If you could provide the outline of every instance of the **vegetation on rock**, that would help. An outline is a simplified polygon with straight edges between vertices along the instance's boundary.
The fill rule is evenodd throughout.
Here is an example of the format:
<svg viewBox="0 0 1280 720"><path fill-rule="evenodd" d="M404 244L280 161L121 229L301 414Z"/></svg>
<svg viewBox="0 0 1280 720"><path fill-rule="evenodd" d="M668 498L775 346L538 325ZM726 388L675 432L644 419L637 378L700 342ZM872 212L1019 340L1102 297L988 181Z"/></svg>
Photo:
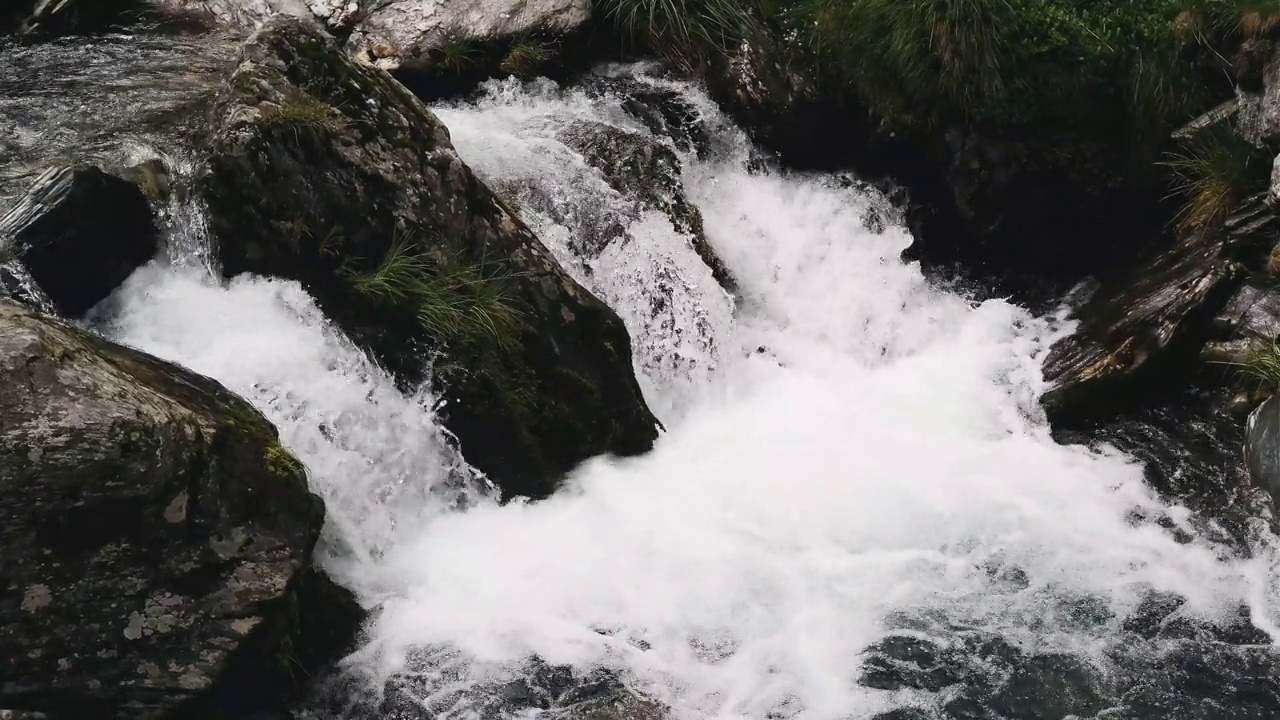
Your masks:
<svg viewBox="0 0 1280 720"><path fill-rule="evenodd" d="M378 303L413 315L426 333L446 346L470 343L492 344L500 349L509 349L515 341L520 318L510 299L493 277L486 277L483 266L470 262L455 252L429 253L423 246L401 238L392 244L377 267L364 271L356 270L354 264L343 265L342 272L356 291Z"/></svg>

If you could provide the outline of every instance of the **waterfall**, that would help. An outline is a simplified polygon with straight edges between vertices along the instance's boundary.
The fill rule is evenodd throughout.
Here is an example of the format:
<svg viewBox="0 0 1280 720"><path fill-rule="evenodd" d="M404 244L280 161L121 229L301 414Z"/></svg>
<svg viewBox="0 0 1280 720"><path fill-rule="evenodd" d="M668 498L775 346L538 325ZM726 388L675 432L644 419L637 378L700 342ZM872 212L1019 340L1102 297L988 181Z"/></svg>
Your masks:
<svg viewBox="0 0 1280 720"><path fill-rule="evenodd" d="M749 143L695 87L616 67L596 85L565 89L547 81L490 83L476 100L438 108L463 159L513 204L566 268L621 315L633 337L636 375L666 431L646 457L587 461L548 501L499 503L438 423L429 390L406 395L331 324L297 283L251 277L212 279L190 214L172 225L171 255L142 268L114 297L99 323L108 335L216 378L257 405L278 427L330 508L324 566L375 611L367 638L342 669L374 690L391 686L436 717L477 717L494 688L529 671L531 658L585 672L604 669L680 718L864 718L897 707L942 708L990 674L1008 687L1026 667L1056 667L1097 696L1091 711L1124 706L1140 674L1178 647L1174 640L1134 639L1127 625L1153 597L1185 597L1174 614L1186 623L1227 624L1245 607L1258 627L1280 638L1275 552L1261 548L1250 558L1229 557L1199 533L1187 510L1166 504L1144 483L1140 464L1116 450L1055 444L1037 404L1042 356L1071 325L997 299L980 302L930 284L917 265L899 259L911 237L884 219L884 198L832 176L779 174L752 163ZM673 93L700 117L708 143L680 150L687 193L701 210L708 239L739 285L736 299L725 294L682 234L661 213L639 210L557 138L571 120L592 120L647 134L651 130L623 111L614 80ZM892 638L975 659L939 684L868 680ZM583 237L616 227L588 252ZM1022 659L995 667L997 654Z"/></svg>

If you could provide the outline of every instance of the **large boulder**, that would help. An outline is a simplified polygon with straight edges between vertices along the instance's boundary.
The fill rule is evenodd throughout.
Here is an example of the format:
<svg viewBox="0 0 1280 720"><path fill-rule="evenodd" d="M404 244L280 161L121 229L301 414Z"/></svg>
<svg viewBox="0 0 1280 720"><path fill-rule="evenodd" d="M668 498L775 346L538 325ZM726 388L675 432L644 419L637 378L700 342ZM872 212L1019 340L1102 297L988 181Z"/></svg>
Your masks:
<svg viewBox="0 0 1280 720"><path fill-rule="evenodd" d="M55 167L44 172L9 212L0 217L0 262L18 260L63 316L79 316L105 298L139 266L154 257L159 241L149 201L137 185L92 167Z"/></svg>
<svg viewBox="0 0 1280 720"><path fill-rule="evenodd" d="M1044 375L1053 385L1041 400L1052 421L1070 421L1099 416L1115 410L1134 396L1151 366L1170 356L1168 351L1190 332L1200 331L1231 294L1237 271L1226 256L1226 245L1216 232L1199 233L1154 255L1104 286L1075 313L1081 324L1076 333L1054 345L1044 365Z"/></svg>
<svg viewBox="0 0 1280 720"><path fill-rule="evenodd" d="M645 404L632 370L630 339L618 315L570 278L535 236L464 164L451 145L448 131L421 102L385 72L350 59L317 25L280 15L268 21L245 45L242 60L218 105L209 151L209 173L201 183L226 274L247 272L299 279L334 320L409 386L421 381L432 353L437 353L434 378L445 394L444 419L470 461L511 494L545 496L559 476L585 458L601 453L634 454L648 450L656 436L655 421ZM430 319L441 304L496 322L451 333ZM423 287L448 291L423 306ZM377 280L391 277L393 287L370 293ZM480 296L490 297L487 313Z"/></svg>
<svg viewBox="0 0 1280 720"><path fill-rule="evenodd" d="M688 236L694 249L711 270L717 281L728 290L733 291L734 283L726 268L706 239L700 210L686 196L683 185L680 160L674 151L656 138L628 131L603 123L591 121L575 121L558 134L561 141L581 154L586 163L600 171L609 186L646 209L655 210L667 216L677 231Z"/></svg>
<svg viewBox="0 0 1280 720"><path fill-rule="evenodd" d="M321 659L348 644L359 618L350 598L311 566L312 553L324 520L324 506L308 489L305 470L277 441L275 429L252 407L214 381L0 299L0 591L0 704L11 710L49 713L51 717L136 718L236 717L278 705Z"/></svg>
<svg viewBox="0 0 1280 720"><path fill-rule="evenodd" d="M1271 397L1254 411L1248 418L1244 453L1250 476L1255 485L1266 491L1272 498L1275 503L1280 504L1280 394Z"/></svg>

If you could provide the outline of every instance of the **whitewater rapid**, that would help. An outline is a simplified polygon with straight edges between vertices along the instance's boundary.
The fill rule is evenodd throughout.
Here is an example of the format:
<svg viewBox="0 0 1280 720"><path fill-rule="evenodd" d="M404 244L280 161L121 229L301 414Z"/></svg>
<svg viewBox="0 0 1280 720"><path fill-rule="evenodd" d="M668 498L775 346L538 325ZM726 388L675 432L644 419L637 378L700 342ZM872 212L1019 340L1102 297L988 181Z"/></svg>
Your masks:
<svg viewBox="0 0 1280 720"><path fill-rule="evenodd" d="M344 666L375 688L392 678L412 677L424 707L453 708L439 717L467 717L466 690L519 674L530 656L583 669L606 667L681 718L859 718L924 697L865 688L857 682L866 648L895 629L948 642L955 627L995 633L1028 652L1068 652L1107 672L1104 654L1124 619L1151 590L1185 595L1184 615L1215 619L1249 605L1256 625L1278 637L1273 559L1226 559L1208 542L1179 543L1166 528L1132 518L1166 516L1194 538L1187 511L1165 505L1143 482L1141 466L1119 453L1055 444L1036 402L1043 354L1070 326L996 299L980 303L930 285L917 266L899 259L910 238L903 228L867 229L884 199L831 178L748 171L749 145L693 87L641 78L690 102L706 122L713 143L700 154L682 151L686 189L702 212L708 239L740 286L737 302L721 290L685 238L660 214L636 210L555 137L571 120L592 120L646 133L609 91L564 90L548 82L492 84L476 102L438 108L464 161L508 197L570 272L619 312L633 335L637 376L666 430L651 453L635 459L596 458L584 464L546 502L501 504L441 430L429 392L406 396L329 323L296 283L245 277L221 284L185 248L139 271L109 303L102 326L113 337L217 378L262 408L304 463L329 509L325 567L376 611L366 641ZM625 231L597 254L581 252L583 227L600 227L600 213L621 219ZM1077 610L1083 600L1104 608L1096 622L1081 624Z"/></svg>

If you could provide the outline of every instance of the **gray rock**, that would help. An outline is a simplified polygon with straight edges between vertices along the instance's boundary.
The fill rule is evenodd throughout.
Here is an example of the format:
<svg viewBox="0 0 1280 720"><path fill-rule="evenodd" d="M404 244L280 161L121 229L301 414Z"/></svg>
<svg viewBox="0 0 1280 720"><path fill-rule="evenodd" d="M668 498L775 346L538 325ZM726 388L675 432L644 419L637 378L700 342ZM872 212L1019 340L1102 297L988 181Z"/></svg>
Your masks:
<svg viewBox="0 0 1280 720"><path fill-rule="evenodd" d="M454 0L444 3L433 0L391 0L372 5L356 26L348 42L348 49L384 67L393 68L404 62L420 58L450 39L493 40L534 32L565 34L581 29L591 18L592 3L588 0Z"/></svg>
<svg viewBox="0 0 1280 720"><path fill-rule="evenodd" d="M1266 196L1266 205L1273 211L1280 211L1280 154L1273 161L1269 184Z"/></svg>
<svg viewBox="0 0 1280 720"><path fill-rule="evenodd" d="M1280 395L1276 395L1267 400L1250 415L1247 422L1247 432L1244 452L1251 479L1255 484L1268 492L1276 503L1280 503Z"/></svg>
<svg viewBox="0 0 1280 720"><path fill-rule="evenodd" d="M1280 293L1271 288L1247 285L1240 288L1213 320L1213 325L1221 334L1223 339L1208 343L1201 353L1201 358L1211 362L1238 363L1244 361L1251 354L1268 347L1280 337Z"/></svg>
<svg viewBox="0 0 1280 720"><path fill-rule="evenodd" d="M541 496L550 492L561 474L588 457L603 453L626 455L647 452L656 436L655 421L644 402L632 369L630 339L618 315L573 280L532 233L471 171L452 148L447 128L415 97L386 73L351 59L315 24L277 15L251 38L219 104L209 150L210 171L201 186L226 274L247 272L299 279L346 332L410 386L421 380L432 353L438 353L435 376L448 402L441 412L469 460L510 494ZM419 309L359 292L351 277L372 272L395 245L426 259L413 275L429 282L445 257L459 258L482 286L503 295L516 318L509 332L442 338L423 326Z"/></svg>
<svg viewBox="0 0 1280 720"><path fill-rule="evenodd" d="M118 21L127 20L130 14L137 12L142 4L139 0L9 0L12 6L0 12L0 31L11 29L26 35L44 35L91 31L96 30Z"/></svg>
<svg viewBox="0 0 1280 720"><path fill-rule="evenodd" d="M252 407L214 381L0 299L0 517L0 695L8 708L60 717L111 718L226 717L276 704L294 689L294 676L348 643L359 619L350 598L311 567L312 552L324 520L324 505L308 490L305 469L277 442L275 429Z"/></svg>
<svg viewBox="0 0 1280 720"><path fill-rule="evenodd" d="M60 314L67 316L80 316L106 297L140 265L153 258L159 242L149 201L137 185L107 174L94 167L54 167L43 173L11 210L0 218L0 263L6 255L21 262L37 284L49 297Z"/></svg>
<svg viewBox="0 0 1280 720"><path fill-rule="evenodd" d="M1219 233L1203 233L1178 243L1135 265L1132 271L1110 282L1074 314L1082 322L1078 331L1054 346L1045 362L1044 375L1054 386L1042 396L1042 403L1053 420L1066 420L1110 410L1137 387L1141 372L1195 324L1188 319L1201 315L1204 310L1226 300L1237 272L1224 256L1226 243Z"/></svg>
<svg viewBox="0 0 1280 720"><path fill-rule="evenodd" d="M706 239L700 211L686 196L683 186L680 160L671 148L654 138L593 121L576 121L559 134L559 139L569 147L580 153L589 165L599 170L608 184L620 193L643 207L661 212L670 218L675 229L688 236L695 250L711 270L717 281L729 291L733 291L734 283L726 268Z"/></svg>

